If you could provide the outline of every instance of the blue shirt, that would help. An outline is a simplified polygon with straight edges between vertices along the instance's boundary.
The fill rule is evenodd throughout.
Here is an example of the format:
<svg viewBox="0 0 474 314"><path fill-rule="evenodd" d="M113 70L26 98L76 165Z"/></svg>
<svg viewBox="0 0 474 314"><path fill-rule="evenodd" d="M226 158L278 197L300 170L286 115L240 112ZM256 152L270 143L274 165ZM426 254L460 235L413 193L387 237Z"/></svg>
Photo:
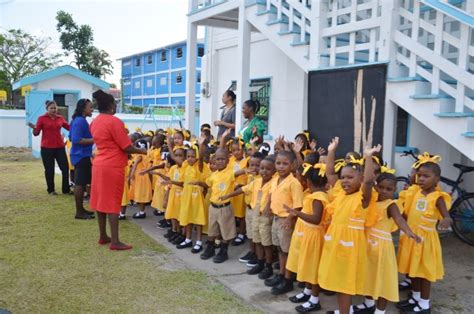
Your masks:
<svg viewBox="0 0 474 314"><path fill-rule="evenodd" d="M91 139L92 137L87 120L82 116L78 116L71 122L70 129L70 137L72 145L70 153L71 164L76 165L82 158L90 158L92 155L92 144L88 145L82 145L77 143L83 138L87 139Z"/></svg>

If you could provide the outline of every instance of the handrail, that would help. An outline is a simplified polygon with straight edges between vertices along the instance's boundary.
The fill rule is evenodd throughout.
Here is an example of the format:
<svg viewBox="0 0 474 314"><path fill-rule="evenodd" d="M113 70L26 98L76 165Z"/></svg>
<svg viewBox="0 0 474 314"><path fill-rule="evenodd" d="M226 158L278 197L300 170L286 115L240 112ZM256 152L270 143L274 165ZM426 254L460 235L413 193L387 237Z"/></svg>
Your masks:
<svg viewBox="0 0 474 314"><path fill-rule="evenodd" d="M441 2L437 0L422 0L420 1L431 7L442 12L458 21L471 27L474 27L474 17L467 13L447 3Z"/></svg>

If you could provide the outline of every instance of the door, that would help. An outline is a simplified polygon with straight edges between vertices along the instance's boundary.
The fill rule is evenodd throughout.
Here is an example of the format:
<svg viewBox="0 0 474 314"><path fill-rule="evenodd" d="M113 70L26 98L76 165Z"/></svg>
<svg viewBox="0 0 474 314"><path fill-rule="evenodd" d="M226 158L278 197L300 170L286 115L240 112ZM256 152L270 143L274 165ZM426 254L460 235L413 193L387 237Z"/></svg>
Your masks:
<svg viewBox="0 0 474 314"><path fill-rule="evenodd" d="M38 117L46 112L45 102L52 99L52 94L50 91L46 91L32 90L27 94L25 102L26 123L30 123L36 124ZM40 147L40 136L36 137L32 137L32 129L28 127L29 137L29 147L31 147L33 151L33 154L35 157L39 157Z"/></svg>

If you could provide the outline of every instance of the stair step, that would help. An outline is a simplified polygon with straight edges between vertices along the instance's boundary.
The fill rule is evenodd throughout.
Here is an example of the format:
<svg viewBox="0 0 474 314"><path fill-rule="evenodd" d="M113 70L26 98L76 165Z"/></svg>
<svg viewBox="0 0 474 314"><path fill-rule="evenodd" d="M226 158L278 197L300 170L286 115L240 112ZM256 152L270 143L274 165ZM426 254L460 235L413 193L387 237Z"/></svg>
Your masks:
<svg viewBox="0 0 474 314"><path fill-rule="evenodd" d="M292 46L298 46L307 45L311 42L308 39L303 41L300 40L294 41L289 44Z"/></svg>
<svg viewBox="0 0 474 314"><path fill-rule="evenodd" d="M288 20L287 20L283 18L282 19L278 19L272 20L266 22L266 25L283 24L289 24Z"/></svg>
<svg viewBox="0 0 474 314"><path fill-rule="evenodd" d="M273 7L269 10L257 11L256 15L259 16L269 14L276 14L277 12L276 8Z"/></svg>
<svg viewBox="0 0 474 314"><path fill-rule="evenodd" d="M461 134L463 135L462 136L470 138L474 138L474 132L465 132Z"/></svg>
<svg viewBox="0 0 474 314"><path fill-rule="evenodd" d="M387 78L387 81L392 82L404 82L415 81L419 81L426 82L426 80L420 76L408 76L406 77L391 77Z"/></svg>
<svg viewBox="0 0 474 314"><path fill-rule="evenodd" d="M280 31L279 30L278 35L282 35L295 34L299 34L301 33L297 30L293 29L294 30L289 31L291 30Z"/></svg>
<svg viewBox="0 0 474 314"><path fill-rule="evenodd" d="M410 98L415 99L452 99L454 98L448 95L440 94L418 94L416 95L411 95Z"/></svg>
<svg viewBox="0 0 474 314"><path fill-rule="evenodd" d="M444 112L440 113L436 113L435 116L443 118L461 118L470 117L474 117L474 112L467 113L461 112Z"/></svg>
<svg viewBox="0 0 474 314"><path fill-rule="evenodd" d="M255 5L266 5L266 0L246 0L245 2L245 6L248 7Z"/></svg>

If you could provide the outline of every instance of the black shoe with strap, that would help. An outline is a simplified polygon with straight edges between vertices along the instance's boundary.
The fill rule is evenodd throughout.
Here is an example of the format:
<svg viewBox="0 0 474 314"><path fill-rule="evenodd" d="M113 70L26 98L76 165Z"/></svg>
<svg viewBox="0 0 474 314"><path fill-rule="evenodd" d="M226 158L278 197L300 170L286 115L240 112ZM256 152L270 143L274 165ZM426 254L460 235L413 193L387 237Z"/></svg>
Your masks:
<svg viewBox="0 0 474 314"><path fill-rule="evenodd" d="M289 298L289 300L293 303L299 303L308 302L311 296L311 295L304 294L303 292L302 292L298 294Z"/></svg>
<svg viewBox="0 0 474 314"><path fill-rule="evenodd" d="M306 302L305 304L297 306L295 309L298 313L306 313L321 310L321 306L319 302L317 303Z"/></svg>
<svg viewBox="0 0 474 314"><path fill-rule="evenodd" d="M265 285L269 287L273 287L278 285L280 282L284 280L284 279L283 275L279 274L278 274L270 278L266 279L264 282Z"/></svg>
<svg viewBox="0 0 474 314"><path fill-rule="evenodd" d="M197 242L191 250L191 253L196 254L202 251L203 247L202 244L199 244Z"/></svg>
<svg viewBox="0 0 474 314"><path fill-rule="evenodd" d="M364 301L361 305L362 306L364 307L360 308L359 305L353 305L352 308L352 312L354 313L363 314L374 313L375 309L375 304L372 306L367 306Z"/></svg>
<svg viewBox="0 0 474 314"><path fill-rule="evenodd" d="M417 305L418 302L412 297L408 298L410 299L403 300L396 303L396 307L401 310L404 310L405 308L410 309Z"/></svg>
<svg viewBox="0 0 474 314"><path fill-rule="evenodd" d="M186 242L187 241L182 241L182 242L176 245L177 250L178 249L182 249L192 247L193 245L192 241Z"/></svg>

